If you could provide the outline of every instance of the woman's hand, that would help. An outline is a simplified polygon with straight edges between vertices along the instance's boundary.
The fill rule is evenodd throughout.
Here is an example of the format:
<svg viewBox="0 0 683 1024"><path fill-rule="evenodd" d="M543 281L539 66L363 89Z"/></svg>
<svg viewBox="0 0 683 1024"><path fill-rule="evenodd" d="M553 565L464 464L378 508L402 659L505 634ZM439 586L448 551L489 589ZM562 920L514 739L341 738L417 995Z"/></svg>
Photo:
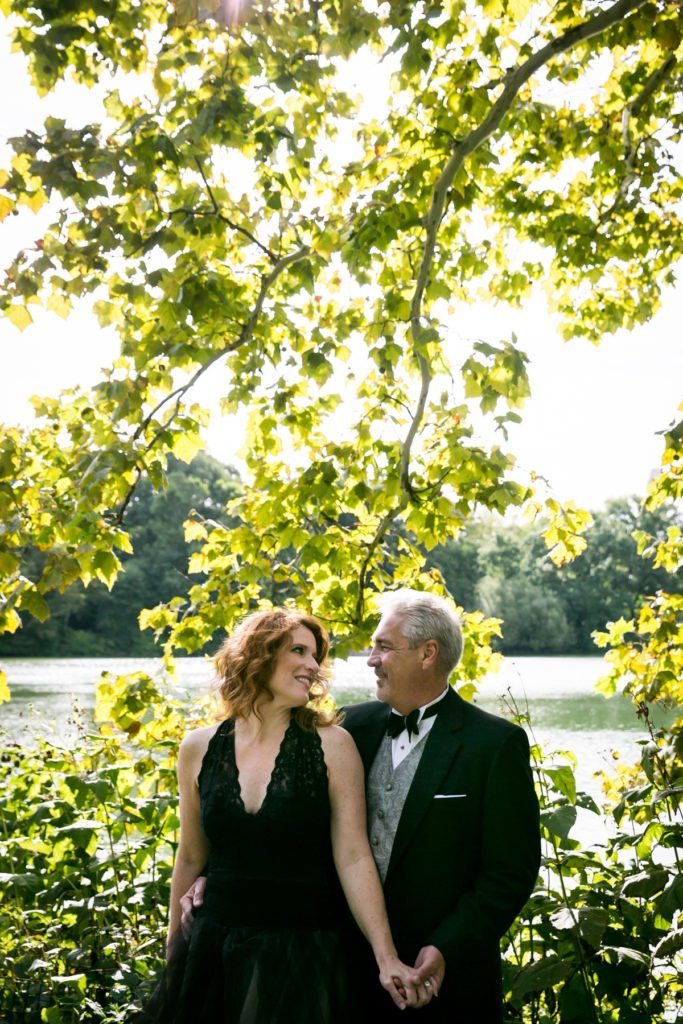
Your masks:
<svg viewBox="0 0 683 1024"><path fill-rule="evenodd" d="M204 894L206 886L206 876L198 876L188 890L180 899L181 911L181 930L186 940L189 940L193 927L193 918L194 910L200 908L203 904Z"/></svg>
<svg viewBox="0 0 683 1024"><path fill-rule="evenodd" d="M430 1001L431 995L422 985L419 973L413 968L406 965L399 960L397 956L390 956L380 962L379 980L381 985L389 994L397 1007L402 1010L408 1007L421 1007Z"/></svg>

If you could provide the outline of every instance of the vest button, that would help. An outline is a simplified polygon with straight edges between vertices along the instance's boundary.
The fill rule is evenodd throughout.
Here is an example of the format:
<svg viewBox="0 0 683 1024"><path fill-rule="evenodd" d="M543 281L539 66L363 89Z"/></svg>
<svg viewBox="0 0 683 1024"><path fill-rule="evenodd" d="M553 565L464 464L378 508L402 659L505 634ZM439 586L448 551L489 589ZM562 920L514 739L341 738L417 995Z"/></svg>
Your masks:
<svg viewBox="0 0 683 1024"><path fill-rule="evenodd" d="M385 815L383 810L379 809L377 813L378 818L380 819L384 819Z"/></svg>
<svg viewBox="0 0 683 1024"><path fill-rule="evenodd" d="M387 792L388 791L390 791L393 789L393 785L392 783L388 783L386 787Z"/></svg>
<svg viewBox="0 0 683 1024"><path fill-rule="evenodd" d="M373 846L378 846L379 844L379 839L377 836L373 836L371 841Z"/></svg>

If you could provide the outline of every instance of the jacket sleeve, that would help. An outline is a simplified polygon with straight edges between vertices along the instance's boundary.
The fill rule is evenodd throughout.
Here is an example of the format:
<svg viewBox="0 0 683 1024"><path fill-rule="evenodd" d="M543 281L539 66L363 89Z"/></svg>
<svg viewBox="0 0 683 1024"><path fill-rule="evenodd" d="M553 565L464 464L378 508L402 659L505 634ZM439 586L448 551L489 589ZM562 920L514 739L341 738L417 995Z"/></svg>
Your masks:
<svg viewBox="0 0 683 1024"><path fill-rule="evenodd" d="M523 730L517 727L505 739L492 759L483 794L481 849L479 868L471 888L461 895L454 909L448 912L428 938L426 944L435 945L447 961L472 951L474 945L498 942L520 911L534 887L540 864L540 838L539 809L529 761L529 743Z"/></svg>

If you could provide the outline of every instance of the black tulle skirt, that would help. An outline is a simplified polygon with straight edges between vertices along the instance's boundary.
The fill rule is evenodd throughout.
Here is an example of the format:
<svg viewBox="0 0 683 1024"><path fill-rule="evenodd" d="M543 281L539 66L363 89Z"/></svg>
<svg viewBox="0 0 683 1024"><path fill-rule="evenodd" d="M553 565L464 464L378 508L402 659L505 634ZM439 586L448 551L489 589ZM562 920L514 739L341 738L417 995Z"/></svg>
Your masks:
<svg viewBox="0 0 683 1024"><path fill-rule="evenodd" d="M189 941L179 934L173 942L165 972L143 1014L137 1020L142 1024L354 1024L347 965L345 942L339 930L305 928L268 930L252 927L229 927L201 914L196 917Z"/></svg>

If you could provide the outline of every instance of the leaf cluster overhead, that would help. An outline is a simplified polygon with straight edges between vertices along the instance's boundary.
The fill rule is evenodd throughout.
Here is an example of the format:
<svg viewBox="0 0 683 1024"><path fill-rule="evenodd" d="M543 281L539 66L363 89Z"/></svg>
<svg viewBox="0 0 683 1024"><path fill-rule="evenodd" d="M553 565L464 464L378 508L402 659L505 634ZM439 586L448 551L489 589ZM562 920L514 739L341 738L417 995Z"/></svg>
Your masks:
<svg viewBox="0 0 683 1024"><path fill-rule="evenodd" d="M259 599L259 578L286 578L342 637L361 642L375 593L389 585L440 586L424 569L420 549L455 535L477 506L502 511L532 498L532 481L514 474L514 458L503 444L528 391L525 359L514 339L497 338L457 352L457 304L486 298L516 305L540 282L569 334L591 339L650 318L681 251L681 180L674 159L681 128L678 8L668 0L549 4L541 0L453 0L412 5L337 0L253 2L240 21L192 3L103 3L0 0L40 93L66 78L104 90L104 111L99 123L76 126L56 117L12 142L13 157L0 176L0 217L47 208L50 226L8 266L0 291L0 308L21 329L39 304L67 317L73 303L88 297L101 323L119 332L121 355L95 388L39 401L36 428L5 433L0 460L0 502L11 527L0 546L5 628L15 628L21 611L40 615L44 592L90 575L114 582L130 496L144 473L159 487L169 452L188 460L200 446L205 413L192 399L194 384L209 370L220 380L226 414L248 409L248 487L231 509L239 525L198 524L206 535L198 563L209 576L190 599L161 610L148 624L170 628L174 644L195 645ZM345 83L341 72L352 63L365 76L373 66L392 70L384 114L375 122ZM588 518L558 503L550 508L558 560L576 555ZM31 541L50 554L40 579L22 574L22 553ZM482 440L481 416L499 430L501 443Z"/></svg>

